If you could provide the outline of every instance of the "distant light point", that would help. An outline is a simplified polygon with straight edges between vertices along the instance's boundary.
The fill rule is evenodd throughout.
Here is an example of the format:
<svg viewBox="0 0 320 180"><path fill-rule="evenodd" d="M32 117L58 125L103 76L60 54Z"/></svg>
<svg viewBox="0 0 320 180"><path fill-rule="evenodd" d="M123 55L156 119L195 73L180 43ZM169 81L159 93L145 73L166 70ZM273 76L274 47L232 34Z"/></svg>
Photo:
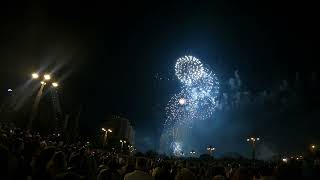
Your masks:
<svg viewBox="0 0 320 180"><path fill-rule="evenodd" d="M33 79L37 79L39 76L39 74L37 73L33 73L32 76Z"/></svg>
<svg viewBox="0 0 320 180"><path fill-rule="evenodd" d="M186 104L186 99L184 98L180 98L179 100L179 104L182 105Z"/></svg>

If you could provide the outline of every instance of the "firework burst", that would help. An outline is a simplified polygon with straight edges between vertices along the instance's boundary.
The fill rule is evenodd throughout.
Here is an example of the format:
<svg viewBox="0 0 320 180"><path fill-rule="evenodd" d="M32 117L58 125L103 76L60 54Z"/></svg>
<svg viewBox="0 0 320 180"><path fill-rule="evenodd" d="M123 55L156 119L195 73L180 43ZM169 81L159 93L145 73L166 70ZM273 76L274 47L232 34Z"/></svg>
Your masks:
<svg viewBox="0 0 320 180"><path fill-rule="evenodd" d="M178 78L182 84L182 90L178 93L173 96L166 107L166 111L165 132L170 134L171 140L171 148L176 155L179 152L183 146L183 141L188 135L188 129L191 128L193 123L197 122L197 120L202 120L207 119L211 117L216 107L216 103L219 91L219 82L217 77L214 73L209 66L204 66L200 60L192 56L185 56L178 59L175 66L175 73Z"/></svg>
<svg viewBox="0 0 320 180"><path fill-rule="evenodd" d="M175 65L175 73L179 80L184 84L189 85L200 78L201 78L204 71L203 65L200 60L192 56L185 56L178 59Z"/></svg>

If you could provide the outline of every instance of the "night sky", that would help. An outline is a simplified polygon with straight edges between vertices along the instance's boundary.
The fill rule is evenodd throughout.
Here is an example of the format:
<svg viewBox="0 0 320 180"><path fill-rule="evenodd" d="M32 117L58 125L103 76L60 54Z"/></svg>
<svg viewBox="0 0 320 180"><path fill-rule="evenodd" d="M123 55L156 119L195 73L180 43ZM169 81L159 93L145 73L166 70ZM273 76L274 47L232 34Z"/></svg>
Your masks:
<svg viewBox="0 0 320 180"><path fill-rule="evenodd" d="M17 3L11 1L1 2L0 55L1 95L5 96L7 88L17 88L26 82L31 72L41 70L52 72L61 84L59 90L65 112L76 112L82 106L82 112L80 120L82 134L90 134L99 129L99 125L109 113L121 114L131 121L137 132L137 144L142 149L157 148L165 117L164 108L170 97L180 89L174 74L174 64L177 58L186 54L194 55L212 67L218 75L222 82L226 82L238 70L245 89L256 93L265 89L273 88L284 79L291 80L295 78L295 73L300 71L305 80L313 72L318 72L320 67L315 65L319 57L317 46L319 32L316 6L312 4L246 1L234 2L221 0L206 2L189 1L179 2L136 2L117 4L108 4L87 2L83 3L77 1L70 3L54 1L48 2L37 1ZM274 123L279 129L288 127L291 122L294 127L311 123L302 118L291 121L290 110L287 115L281 118L282 123L278 123L279 119L269 119L270 124ZM288 138L294 133L299 135L301 144L314 140L306 129L298 131L285 131L283 136ZM223 132L216 128L226 129L235 127L217 120L214 136L224 138ZM259 120L247 122L239 117L237 126L252 127L251 130L260 125ZM315 119L319 119L319 106L312 101L312 106ZM269 129L262 130L258 128L258 133L262 134ZM312 121L313 125L319 127L319 122ZM271 136L272 141L277 145L276 138ZM289 148L301 150L297 145ZM225 147L238 147L234 144ZM238 119L235 112L233 119ZM303 111L306 115L310 111Z"/></svg>

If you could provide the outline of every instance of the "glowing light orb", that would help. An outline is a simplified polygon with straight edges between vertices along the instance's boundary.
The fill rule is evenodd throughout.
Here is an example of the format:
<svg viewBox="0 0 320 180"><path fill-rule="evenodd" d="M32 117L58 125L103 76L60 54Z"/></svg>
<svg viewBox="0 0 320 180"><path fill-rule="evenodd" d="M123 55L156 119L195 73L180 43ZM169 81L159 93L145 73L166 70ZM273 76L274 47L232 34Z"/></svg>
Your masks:
<svg viewBox="0 0 320 180"><path fill-rule="evenodd" d="M185 56L178 59L175 65L175 71L176 75L180 81L184 84L189 85L193 82L199 79L203 75L204 71L203 65L200 60L192 56Z"/></svg>
<svg viewBox="0 0 320 180"><path fill-rule="evenodd" d="M182 98L179 99L179 104L182 105L186 104L186 99Z"/></svg>
<svg viewBox="0 0 320 180"><path fill-rule="evenodd" d="M51 78L52 77L48 74L45 74L44 76L44 80L50 80Z"/></svg>
<svg viewBox="0 0 320 180"><path fill-rule="evenodd" d="M33 73L32 76L33 79L37 79L39 76L39 74L35 73Z"/></svg>

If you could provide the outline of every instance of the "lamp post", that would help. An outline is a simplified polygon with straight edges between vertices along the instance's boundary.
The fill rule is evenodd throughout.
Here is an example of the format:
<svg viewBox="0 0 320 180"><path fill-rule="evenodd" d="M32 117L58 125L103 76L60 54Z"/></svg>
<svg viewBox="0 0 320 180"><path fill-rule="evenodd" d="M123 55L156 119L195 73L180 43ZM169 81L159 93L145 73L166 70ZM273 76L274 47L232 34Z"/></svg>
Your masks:
<svg viewBox="0 0 320 180"><path fill-rule="evenodd" d="M317 145L313 144L310 145L310 150L312 155L315 156L317 151Z"/></svg>
<svg viewBox="0 0 320 180"><path fill-rule="evenodd" d="M193 150L191 150L190 153L191 156L194 157L196 152Z"/></svg>
<svg viewBox="0 0 320 180"><path fill-rule="evenodd" d="M214 152L215 148L211 146L210 146L206 148L208 149L207 150L210 156L212 156L213 152Z"/></svg>
<svg viewBox="0 0 320 180"><path fill-rule="evenodd" d="M251 144L252 148L252 160L255 161L255 154L256 142L261 140L260 139L259 137L249 137L248 139L247 137L247 142L249 142Z"/></svg>
<svg viewBox="0 0 320 180"><path fill-rule="evenodd" d="M40 80L41 85L46 85L48 81L49 82L53 82L51 83L52 87L53 87L55 88L59 86L60 85L56 82L52 81L52 78L50 74L44 74L43 76L43 80ZM32 79L37 80L35 79L39 79L40 75L41 74L36 73L32 73L31 75Z"/></svg>
<svg viewBox="0 0 320 180"><path fill-rule="evenodd" d="M36 117L36 116L38 112L39 105L44 89L47 83L52 79L50 74L44 74L43 76L43 80L40 80L40 83L41 85L36 97L36 98L32 107L31 116L30 114L29 120L27 126L28 129L31 129L32 127L33 122ZM31 75L32 79L36 80L39 79L40 75L37 73L32 73ZM58 83L56 82L52 82L52 87L56 88L58 87Z"/></svg>
<svg viewBox="0 0 320 180"><path fill-rule="evenodd" d="M104 149L107 142L108 131L110 133L112 133L112 131L113 130L109 129L102 128L101 130L105 132L103 140L103 147Z"/></svg>
<svg viewBox="0 0 320 180"><path fill-rule="evenodd" d="M124 140L120 140L121 146L121 153L123 150L123 144L127 142Z"/></svg>

